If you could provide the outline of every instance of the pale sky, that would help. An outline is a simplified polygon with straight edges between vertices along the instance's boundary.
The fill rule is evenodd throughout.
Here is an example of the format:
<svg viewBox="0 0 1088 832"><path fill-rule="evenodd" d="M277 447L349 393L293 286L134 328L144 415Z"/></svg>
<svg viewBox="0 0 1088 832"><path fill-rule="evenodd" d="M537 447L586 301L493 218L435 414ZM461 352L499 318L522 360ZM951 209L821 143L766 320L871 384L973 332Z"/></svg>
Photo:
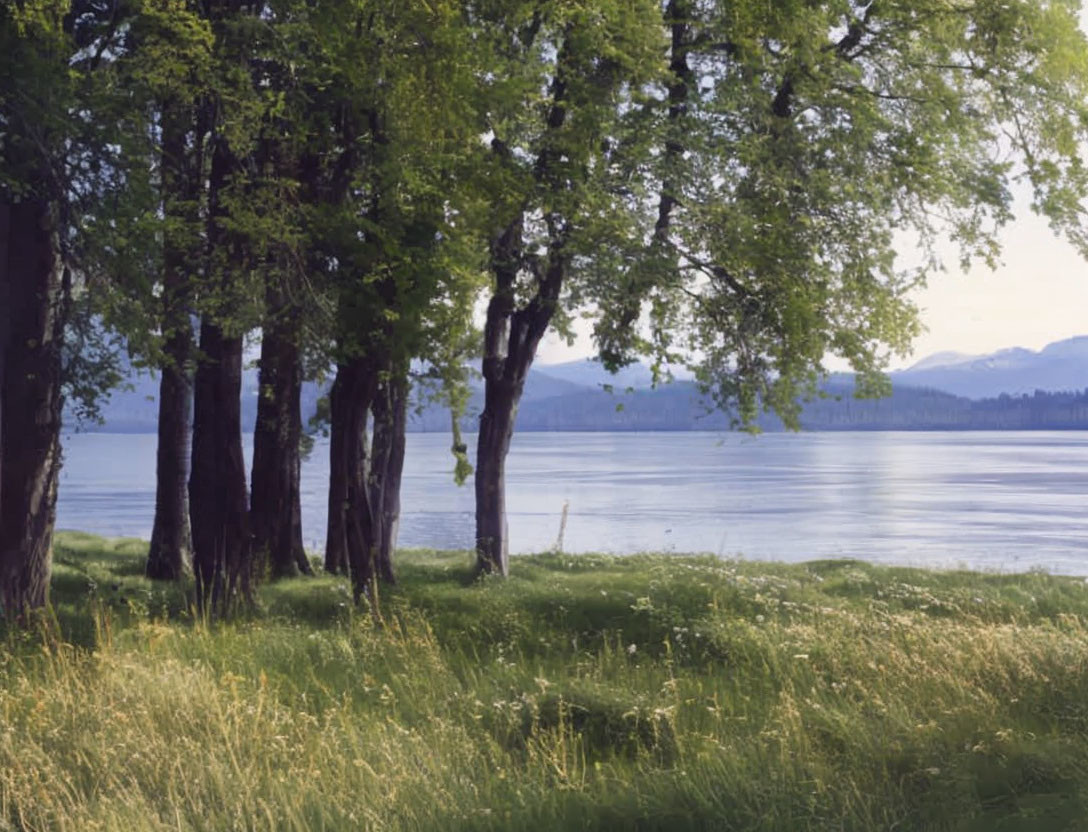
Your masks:
<svg viewBox="0 0 1088 832"><path fill-rule="evenodd" d="M932 276L928 286L914 295L928 331L916 340L914 354L915 360L945 349L967 353L984 353L1015 346L1038 349L1054 341L1088 333L1088 264L1068 242L1055 236L1042 219L1029 213L1024 205L1016 221L1001 234L1003 250L1000 267L994 271L981 264L964 273L954 262L946 272Z"/></svg>

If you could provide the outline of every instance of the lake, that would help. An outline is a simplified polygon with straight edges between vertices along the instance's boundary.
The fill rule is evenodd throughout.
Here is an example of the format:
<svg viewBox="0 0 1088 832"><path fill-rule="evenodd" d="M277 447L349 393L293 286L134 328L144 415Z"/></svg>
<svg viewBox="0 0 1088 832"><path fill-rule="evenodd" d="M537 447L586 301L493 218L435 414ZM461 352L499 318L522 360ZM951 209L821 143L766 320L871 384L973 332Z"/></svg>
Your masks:
<svg viewBox="0 0 1088 832"><path fill-rule="evenodd" d="M721 556L789 560L850 557L885 563L1017 571L1039 568L1056 573L1088 574L1088 432L867 432L749 435L710 433L523 433L515 436L508 463L508 502L511 548L516 553L551 549L557 542L564 505L569 506L562 547L567 552L710 552ZM76 434L65 437L66 457L60 486L57 526L111 536L149 537L153 518L155 439L154 435ZM403 486L401 546L469 549L473 544L473 486L454 486L447 434L409 434ZM324 541L328 443L319 441L302 470L302 510L306 545L320 551Z"/></svg>

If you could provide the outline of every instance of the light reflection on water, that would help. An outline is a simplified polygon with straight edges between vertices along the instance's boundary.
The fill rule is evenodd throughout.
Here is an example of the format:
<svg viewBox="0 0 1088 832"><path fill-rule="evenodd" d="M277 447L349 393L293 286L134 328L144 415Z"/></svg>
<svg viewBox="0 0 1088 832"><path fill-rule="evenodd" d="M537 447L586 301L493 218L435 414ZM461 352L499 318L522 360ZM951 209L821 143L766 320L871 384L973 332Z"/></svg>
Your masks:
<svg viewBox="0 0 1088 832"><path fill-rule="evenodd" d="M570 502L563 547L567 551L675 551L792 560L843 556L914 565L965 566L1013 571L1035 568L1088 575L1088 432L964 433L865 433L743 435L707 433L524 433L515 436L508 464L508 506L512 551L540 551L555 545L563 504ZM57 525L110 536L149 537L153 511L155 436L86 434L67 437ZM409 434L403 490L401 544L408 547L470 548L473 540L472 482L460 488L452 483L448 435ZM319 551L324 542L328 442L319 442L302 471L303 524L307 545Z"/></svg>

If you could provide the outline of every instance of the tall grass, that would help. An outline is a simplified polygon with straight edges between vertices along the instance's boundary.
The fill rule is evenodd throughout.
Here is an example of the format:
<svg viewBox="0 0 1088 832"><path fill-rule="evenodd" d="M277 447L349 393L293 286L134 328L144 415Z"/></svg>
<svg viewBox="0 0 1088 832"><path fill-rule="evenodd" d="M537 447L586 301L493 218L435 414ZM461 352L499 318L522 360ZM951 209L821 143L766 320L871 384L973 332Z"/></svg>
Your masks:
<svg viewBox="0 0 1088 832"><path fill-rule="evenodd" d="M469 583L468 555L417 551L402 558L400 586L384 595L384 627L353 609L345 582L325 576L265 586L256 611L232 622L206 623L189 614L184 592L140 578L143 545L68 534L59 540L54 591L56 614L33 633L7 633L0 667L0 829L113 830L529 829L980 830L1088 829L1088 588L1083 581L1035 574L1008 576L879 568L848 560L788 566L702 558L539 555L514 559L512 579Z"/></svg>

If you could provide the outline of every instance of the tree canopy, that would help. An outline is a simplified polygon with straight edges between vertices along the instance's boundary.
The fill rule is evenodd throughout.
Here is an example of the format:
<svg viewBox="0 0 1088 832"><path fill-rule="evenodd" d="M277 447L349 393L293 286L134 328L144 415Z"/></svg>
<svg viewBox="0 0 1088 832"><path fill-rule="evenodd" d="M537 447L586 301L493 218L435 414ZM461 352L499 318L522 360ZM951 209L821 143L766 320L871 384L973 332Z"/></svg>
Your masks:
<svg viewBox="0 0 1088 832"><path fill-rule="evenodd" d="M795 425L801 399L815 394L832 356L854 367L861 394L881 393L889 354L905 351L920 325L908 292L940 268L936 241L951 236L964 260L997 261L999 229L1011 221L1014 189L1030 188L1034 208L1087 253L1088 52L1073 0L799 0L729 3L694 0L442 0L414 5L378 0L22 0L0 6L0 171L0 303L50 325L16 334L13 315L0 309L0 379L9 397L26 395L27 378L48 407L33 424L51 435L32 447L57 447L62 390L88 403L116 377L110 331L123 335L129 351L162 373L157 533L164 559L149 573L175 577L183 571L190 517L203 580L243 586L268 566L279 575L308 568L297 524L300 379L330 375L329 568L353 572L357 598L372 591L375 568L391 581L387 528L395 525L407 390L415 376L445 380L449 402L463 405L466 356L479 353L486 391L476 458L477 544L480 569L505 571L504 464L526 375L548 328L567 333L573 315L592 315L599 355L611 368L648 355L659 369L686 362L711 400L748 427L763 408ZM246 336L261 331L261 396L253 495L248 495L237 402ZM0 501L16 514L27 477L52 494L59 455L12 456L25 442L7 404L0 460L18 462ZM5 557L17 562L33 534L22 528ZM921 266L906 268L900 254L908 246L922 251ZM50 497L35 529L51 531ZM463 442L456 436L459 477L467 473ZM19 222L40 230L32 250Z"/></svg>

